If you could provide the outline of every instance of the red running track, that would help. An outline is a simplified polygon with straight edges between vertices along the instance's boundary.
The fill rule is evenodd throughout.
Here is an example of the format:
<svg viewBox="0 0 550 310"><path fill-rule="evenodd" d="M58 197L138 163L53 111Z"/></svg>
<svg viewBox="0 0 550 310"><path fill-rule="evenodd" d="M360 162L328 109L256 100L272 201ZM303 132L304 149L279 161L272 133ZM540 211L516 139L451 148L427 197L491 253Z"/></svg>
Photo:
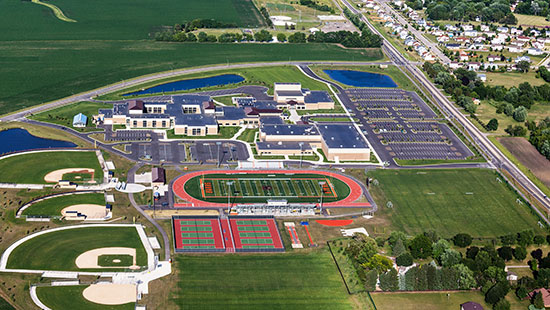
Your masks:
<svg viewBox="0 0 550 310"><path fill-rule="evenodd" d="M197 176L211 174L226 174L231 173L236 175L243 174L286 174L290 173L299 174L317 174L332 177L341 180L349 186L350 192L348 196L338 201L333 202L323 203L323 207L339 207L343 206L352 207L371 207L370 203L366 202L358 203L354 201L358 200L362 194L362 187L350 178L339 174L325 171L305 170L236 170L232 171L224 170L209 170L207 171L201 171L191 172L184 175L175 180L173 184L173 192L180 198L188 202L188 203L175 203L173 207L227 207L227 204L223 203L213 203L204 201L193 197L185 191L184 185L189 180Z"/></svg>

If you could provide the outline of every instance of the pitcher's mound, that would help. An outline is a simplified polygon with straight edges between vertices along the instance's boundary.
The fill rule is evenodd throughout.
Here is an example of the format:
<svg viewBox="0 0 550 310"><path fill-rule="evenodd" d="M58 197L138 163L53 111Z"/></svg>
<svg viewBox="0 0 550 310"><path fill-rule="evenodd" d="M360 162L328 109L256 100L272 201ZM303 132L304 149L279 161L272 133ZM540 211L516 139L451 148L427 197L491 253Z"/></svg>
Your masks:
<svg viewBox="0 0 550 310"><path fill-rule="evenodd" d="M83 297L89 301L99 304L108 305L117 305L124 304L132 302L136 302L137 297L136 286L132 284L121 284L103 283L98 284L93 284L86 288L83 292Z"/></svg>

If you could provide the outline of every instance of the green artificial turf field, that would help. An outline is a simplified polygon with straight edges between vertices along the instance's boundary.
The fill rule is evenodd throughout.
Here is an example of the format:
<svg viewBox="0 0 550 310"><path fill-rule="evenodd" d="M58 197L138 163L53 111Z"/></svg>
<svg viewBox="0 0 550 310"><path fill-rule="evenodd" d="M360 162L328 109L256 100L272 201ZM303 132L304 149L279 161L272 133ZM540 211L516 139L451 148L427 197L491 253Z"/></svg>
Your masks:
<svg viewBox="0 0 550 310"><path fill-rule="evenodd" d="M178 296L175 301L182 309L308 309L323 310L352 309L346 290L335 265L327 250L319 250L315 252L295 254L236 255L223 255L179 256L175 258L179 269Z"/></svg>
<svg viewBox="0 0 550 310"><path fill-rule="evenodd" d="M76 271L81 270L76 266L75 261L80 254L93 249L105 247L125 247L136 248L137 259L137 266L143 266L147 264L147 255L135 227L84 227L46 233L28 240L14 249L8 259L7 268L22 269L30 269Z"/></svg>
<svg viewBox="0 0 550 310"><path fill-rule="evenodd" d="M434 230L442 237L451 237L458 233L468 233L475 237L493 237L529 229L540 231L536 218L530 211L527 206L516 203L517 195L497 180L497 176L493 171L484 169L426 170L418 170L382 170L370 171L368 176L379 181L380 186L371 186L370 191L376 197L379 207L383 213L387 214L392 223L392 228L413 234L425 231ZM392 208L387 208L387 201L394 203Z"/></svg>
<svg viewBox="0 0 550 310"><path fill-rule="evenodd" d="M97 114L99 109L110 109L114 106L112 104L95 102L79 102L36 114L29 118L39 121L62 125L79 131L94 130L98 130L92 123L92 116ZM83 113L88 119L87 128L76 128L72 127L73 117L79 113Z"/></svg>
<svg viewBox="0 0 550 310"><path fill-rule="evenodd" d="M32 205L23 211L22 215L45 216L61 216L61 210L69 206L79 204L92 204L105 205L104 194L100 193L87 193L85 194L76 194L56 197L43 200Z"/></svg>
<svg viewBox="0 0 550 310"><path fill-rule="evenodd" d="M196 19L202 18L215 19L222 22L234 23L241 27L256 27L263 24L263 19L251 0L188 0L184 1L170 0L157 1L139 0L127 0L111 1L105 0L85 1L53 0L48 2L58 7L69 18L78 22L63 22L56 18L50 9L27 1L18 1L2 2L0 9L5 17L0 20L0 28L4 30L0 35L0 40L4 41L25 40L134 40L147 39L151 33L158 31L161 26L172 26Z"/></svg>
<svg viewBox="0 0 550 310"><path fill-rule="evenodd" d="M52 309L59 310L71 310L75 309L82 310L135 310L135 303L131 303L120 305L102 305L91 302L85 299L82 294L83 290L88 286L60 286L52 287L48 286L46 287L37 287L36 291L39 299L47 306Z"/></svg>
<svg viewBox="0 0 550 310"><path fill-rule="evenodd" d="M103 181L103 174L96 155L94 151L82 152L71 152L56 151L52 152L45 152L25 154L10 157L0 160L0 182L11 183L34 184L45 184L44 176L50 172L60 169L71 168L90 168L95 170L94 179L100 183Z"/></svg>
<svg viewBox="0 0 550 310"><path fill-rule="evenodd" d="M197 66L244 62L314 60L345 61L352 59L358 61L369 61L382 59L381 49L346 49L330 44L218 44L196 43L176 43L139 41L0 41L0 81L0 114L2 114L64 97L134 77L166 70ZM0 8L11 3L5 1L0 3Z"/></svg>
<svg viewBox="0 0 550 310"><path fill-rule="evenodd" d="M208 174L195 177L186 182L184 186L186 191L195 198L210 202L227 202L229 190L231 198L234 203L241 203L264 202L268 199L284 199L290 202L304 202L317 203L323 195L323 202L331 202L343 199L349 195L350 191L349 187L343 182L337 179L317 174L296 174L292 175L278 174L252 174L244 175L234 174L230 175L224 174ZM229 180L233 182L231 185L228 184ZM325 182L321 186L319 182Z"/></svg>

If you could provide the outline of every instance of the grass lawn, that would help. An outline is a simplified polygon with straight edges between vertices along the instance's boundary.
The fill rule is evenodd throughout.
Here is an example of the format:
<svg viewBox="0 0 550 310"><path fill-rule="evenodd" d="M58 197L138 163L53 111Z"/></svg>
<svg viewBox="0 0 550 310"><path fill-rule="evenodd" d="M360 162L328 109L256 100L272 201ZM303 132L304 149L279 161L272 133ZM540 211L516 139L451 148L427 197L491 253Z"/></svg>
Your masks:
<svg viewBox="0 0 550 310"><path fill-rule="evenodd" d="M248 174L244 175L236 174L204 174L206 175L197 176L187 181L184 186L186 192L193 197L199 199L210 202L227 202L229 186L225 182L232 179L234 182L230 190L236 193L230 195L235 203L243 203L264 202L268 199L285 199L290 202L308 202L315 203L319 201L322 195L325 202L331 202L343 199L349 195L350 189L348 185L338 179L317 174L295 174L290 176L283 174ZM332 186L322 193L321 186L317 183L321 181L331 183L327 186ZM205 188L200 187L202 182ZM265 187L271 187L271 189L263 188Z"/></svg>
<svg viewBox="0 0 550 310"><path fill-rule="evenodd" d="M92 123L92 116L97 114L99 109L110 109L114 106L112 104L93 102L81 102L77 103L64 106L51 110L46 111L32 116L29 118L39 121L62 125L80 131L100 130L95 127ZM79 113L82 113L87 116L88 120L87 127L83 128L76 128L72 127L73 117Z"/></svg>
<svg viewBox="0 0 550 310"><path fill-rule="evenodd" d="M95 169L94 179L102 183L103 178L103 174L96 155L94 151L82 152L71 152L55 151L53 152L45 152L25 154L10 157L0 160L0 182L11 183L36 184L41 184L45 183L44 176L50 172L60 169L69 168L90 168Z"/></svg>
<svg viewBox="0 0 550 310"><path fill-rule="evenodd" d="M166 130L168 139L229 139L233 137L238 131L241 128L237 126L220 126L218 129L218 135L196 136L177 135L174 133L174 129L168 130Z"/></svg>
<svg viewBox="0 0 550 310"><path fill-rule="evenodd" d="M250 129L245 129L237 139L242 141L249 142L254 142L255 140L256 133L258 133L259 129L248 128Z"/></svg>
<svg viewBox="0 0 550 310"><path fill-rule="evenodd" d="M93 249L105 247L125 247L136 248L137 259L137 263L140 267L146 265L147 259L147 255L136 230L134 227L84 227L52 232L41 235L31 239L16 247L9 257L7 264L8 268L21 269L31 269L52 270L75 271L81 270L76 266L75 261L80 254Z"/></svg>
<svg viewBox="0 0 550 310"><path fill-rule="evenodd" d="M82 292L88 286L64 286L50 287L36 287L37 295L41 302L42 302L51 309L62 310L70 310L74 309L85 310L131 310L135 309L135 303L131 303L120 305L103 305L94 303L87 300L83 297Z"/></svg>
<svg viewBox="0 0 550 310"><path fill-rule="evenodd" d="M56 6L64 12L67 17L76 20L76 23L61 22L52 14L50 9L28 2L17 2L3 3L1 7L6 16L0 22L0 27L6 31L0 34L0 40L4 41L27 40L99 40L104 39L119 40L140 40L149 38L150 34L160 30L160 26L171 26L195 19L202 18L215 19L222 22L234 23L242 27L256 27L263 24L263 19L253 4L251 0L189 0L185 1L169 0L158 2L152 2L145 0L123 0L119 1L97 0L92 2L63 0L55 0L46 2Z"/></svg>
<svg viewBox="0 0 550 310"><path fill-rule="evenodd" d="M545 19L547 17L543 16L526 15L522 14L514 14L515 16L518 20L518 24L523 25L527 25L546 26L550 26L550 22Z"/></svg>
<svg viewBox="0 0 550 310"><path fill-rule="evenodd" d="M487 80L486 84L493 86L503 86L509 88L514 86L516 87L520 84L524 82L529 82L532 87L542 85L546 83L542 78L536 78L536 72L532 71L527 73L511 72L500 73L490 72L486 73Z"/></svg>
<svg viewBox="0 0 550 310"><path fill-rule="evenodd" d="M182 75L164 79L160 79L155 81L142 84L109 94L98 97L98 99L118 100L119 99L139 97L139 96L129 96L123 97L122 95L143 89L170 82L198 78L203 78L225 74L236 74L245 78L244 82L203 88L199 88L201 91L213 89L234 88L244 85L257 85L264 86L269 88L269 93L273 92L274 83L283 81L288 82L297 82L302 83L302 87L314 90L329 90L325 84L309 78L294 66L275 66L273 67L263 67L229 70L220 70L203 73L198 73L186 75ZM213 99L223 98L228 102L232 103L230 98L235 96L226 96L224 97L217 97ZM196 89L172 93L196 92ZM147 94L140 97L152 96Z"/></svg>
<svg viewBox="0 0 550 310"><path fill-rule="evenodd" d="M88 193L86 194L76 194L57 197L52 198L41 201L36 203L32 205L23 212L23 215L36 215L57 216L61 215L61 210L69 206L79 204L92 204L105 205L105 201L103 193Z"/></svg>
<svg viewBox="0 0 550 310"><path fill-rule="evenodd" d="M223 255L179 256L175 258L179 269L178 296L175 302L183 309L316 309L314 310L327 309L333 310L342 309L352 309L346 290L335 265L327 250L319 250L315 252L295 254L235 255Z"/></svg>
<svg viewBox="0 0 550 310"><path fill-rule="evenodd" d="M491 133L507 135L504 130L506 129L508 125L524 125L523 123L517 122L510 116L506 116L504 113L496 114L497 106L505 102L499 102L491 100L482 100L476 112L476 114L481 121L486 125L490 119L495 118L498 120L499 126L497 130ZM548 116L550 109L550 105L542 103L535 103L528 111L527 119L538 122ZM472 119L472 123L476 124L476 121Z"/></svg>
<svg viewBox="0 0 550 310"><path fill-rule="evenodd" d="M460 304L470 301L473 301L481 304L486 309L490 309L490 306L484 302L484 296L479 292L476 291L472 292L451 292L448 297L446 293L390 293L392 294L377 293L371 294L372 297L378 310L390 310L394 309L407 310L415 310L419 309L426 310L455 310L460 309Z"/></svg>
<svg viewBox="0 0 550 310"><path fill-rule="evenodd" d="M382 59L381 49L345 49L332 44L226 44L178 43L143 41L109 41L0 41L1 58L0 77L0 114L39 104L127 79L164 70L208 65L244 62L314 60L335 60L347 61L353 58L357 61L369 61ZM0 8L7 5L24 5L40 7L31 2L2 2ZM4 27L5 33L9 33L10 27ZM44 29L48 29L46 24L40 24ZM51 17L57 24L62 22ZM30 21L28 15L25 20ZM34 19L33 24L38 25Z"/></svg>
<svg viewBox="0 0 550 310"><path fill-rule="evenodd" d="M130 255L102 255L98 257L98 264L99 266L110 267L116 267L121 266L123 267L128 266L132 266L133 264L133 257ZM114 262L114 260L120 260L120 262Z"/></svg>
<svg viewBox="0 0 550 310"><path fill-rule="evenodd" d="M370 190L379 205L391 220L393 229L403 231L409 234L414 234L434 229L441 237L451 237L458 233L468 233L476 237L493 237L533 228L537 232L542 231L537 224L537 219L526 205L519 205L515 202L517 195L507 188L506 184L497 182L497 176L493 171L484 169L444 169L440 170L378 170L369 172L369 176L378 180L380 186L371 186ZM391 209L386 206L387 201L391 201L394 205Z"/></svg>

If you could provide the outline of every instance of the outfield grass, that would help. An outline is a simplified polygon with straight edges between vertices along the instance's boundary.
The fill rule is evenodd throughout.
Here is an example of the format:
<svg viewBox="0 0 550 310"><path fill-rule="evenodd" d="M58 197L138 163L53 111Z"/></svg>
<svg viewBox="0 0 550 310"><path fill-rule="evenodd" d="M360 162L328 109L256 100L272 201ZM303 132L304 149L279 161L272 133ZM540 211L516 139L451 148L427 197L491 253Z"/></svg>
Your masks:
<svg viewBox="0 0 550 310"><path fill-rule="evenodd" d="M0 114L39 104L127 79L161 71L187 67L244 62L314 60L347 61L353 58L357 61L369 61L382 59L381 49L346 49L330 44L228 44L176 43L141 41L9 41L0 42L2 53L0 57ZM7 5L21 5L38 6L27 2L1 2L0 7ZM10 28L4 28L3 34L8 33ZM40 24L44 29L48 29L47 25ZM52 17L57 24L61 22Z"/></svg>
<svg viewBox="0 0 550 310"><path fill-rule="evenodd" d="M135 309L135 303L129 303L121 305L102 305L91 302L85 299L82 294L83 290L88 286L59 286L55 287L48 286L44 287L37 287L36 290L39 300L51 309L60 310L70 310L74 309L83 310L131 310Z"/></svg>
<svg viewBox="0 0 550 310"><path fill-rule="evenodd" d="M92 115L97 115L99 109L110 109L114 106L112 104L95 102L80 102L64 106L36 114L29 118L39 121L57 124L71 128L80 131L100 130L95 127L92 123ZM79 113L82 113L88 117L87 127L83 128L76 128L72 126L73 117Z"/></svg>
<svg viewBox="0 0 550 310"><path fill-rule="evenodd" d="M326 84L317 81L310 78L305 75L298 69L294 66L275 66L273 67L263 67L229 70L221 70L177 76L158 80L151 82L141 84L109 94L98 97L98 99L107 100L116 100L141 97L147 97L152 95L148 94L137 96L122 96L122 95L163 84L176 81L198 78L204 78L226 74L235 74L244 77L245 81L238 83L202 88L199 89L202 91L215 89L234 88L244 85L257 85L264 86L269 88L268 92L272 93L275 82L297 82L301 83L303 88L308 88L314 90L329 90ZM177 92L168 92L163 94L175 93L196 92L197 89ZM235 96L226 96L228 102L232 102L230 98ZM217 97L216 100L223 97Z"/></svg>
<svg viewBox="0 0 550 310"><path fill-rule="evenodd" d="M229 186L225 184L225 180L233 180L234 182L230 190L236 193L231 194L231 199L236 203L245 203L266 202L267 199L284 199L290 202L304 202L317 203L320 199L321 195L321 189L317 182L327 180L330 182L333 187L330 194L324 194L323 199L324 202L331 202L343 199L349 195L350 189L348 185L338 179L316 174L296 174L292 175L276 174L249 174L245 175L233 174L206 174L203 176L199 176L192 178L185 183L184 187L186 192L193 197L199 199L210 202L227 202ZM212 184L211 193L206 189L206 183ZM205 182L204 196L201 187L200 182ZM271 186L273 190L264 190L262 186Z"/></svg>
<svg viewBox="0 0 550 310"><path fill-rule="evenodd" d="M458 233L468 233L476 237L493 237L529 229L541 231L537 223L537 219L525 205L516 204L517 195L507 188L505 184L497 181L497 176L493 171L484 169L426 170L418 170L378 170L369 172L369 176L378 180L380 186L371 186L370 191L376 198L378 204L389 217L393 230L400 230L410 234L414 234L434 229L441 237L451 237ZM391 201L394 205L391 209L386 206L387 201Z"/></svg>
<svg viewBox="0 0 550 310"><path fill-rule="evenodd" d="M177 268L179 268L178 296L175 300L181 309L313 309L317 310L326 309L334 310L341 309L352 309L346 290L330 254L325 250L319 250L314 252L295 254L237 255L222 255L180 256L176 257Z"/></svg>
<svg viewBox="0 0 550 310"><path fill-rule="evenodd" d="M95 170L94 179L102 183L103 178L103 174L96 155L94 151L80 152L74 152L54 151L52 152L45 152L24 154L10 157L0 160L0 182L9 183L38 184L45 184L44 176L50 172L60 169L71 168L90 168Z"/></svg>
<svg viewBox="0 0 550 310"><path fill-rule="evenodd" d="M76 194L56 197L40 201L32 205L23 211L22 215L45 216L61 216L61 210L69 206L79 204L92 204L105 205L105 201L103 193L88 193L86 194Z"/></svg>
<svg viewBox="0 0 550 310"><path fill-rule="evenodd" d="M109 40L139 40L149 38L150 34L160 30L160 26L171 26L200 18L207 18L229 23L234 23L242 27L256 27L263 24L263 19L253 4L251 0L188 0L184 1L166 0L159 2L152 2L145 0L122 0L118 1L98 0L92 2L63 0L54 0L46 2L56 6L65 13L67 17L78 21L74 23L63 22L57 19L49 9L29 2L14 1L2 4L1 9L5 16L0 22L0 28L5 30L0 35L0 40L4 41L25 40L96 40L100 39Z"/></svg>
<svg viewBox="0 0 550 310"><path fill-rule="evenodd" d="M527 73L511 72L506 72L502 73L496 72L486 72L487 84L493 86L503 86L507 88L513 87L517 87L524 82L528 82L532 87L542 85L546 83L543 79L537 76L536 72L532 71Z"/></svg>
<svg viewBox="0 0 550 310"><path fill-rule="evenodd" d="M143 266L147 264L147 255L135 227L84 227L52 232L35 237L27 241L15 248L9 257L7 264L8 268L21 269L29 269L52 270L75 271L81 270L76 266L75 261L80 254L93 249L105 247L128 247L136 249L136 258L138 266Z"/></svg>

